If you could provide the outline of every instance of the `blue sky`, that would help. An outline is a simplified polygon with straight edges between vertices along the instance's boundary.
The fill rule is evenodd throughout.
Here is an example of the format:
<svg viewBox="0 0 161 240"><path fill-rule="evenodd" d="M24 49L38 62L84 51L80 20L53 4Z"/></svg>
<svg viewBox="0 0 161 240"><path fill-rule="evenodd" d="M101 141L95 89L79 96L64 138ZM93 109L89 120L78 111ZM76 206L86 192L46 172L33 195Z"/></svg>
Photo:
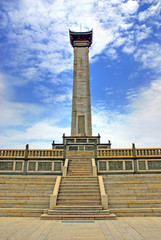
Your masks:
<svg viewBox="0 0 161 240"><path fill-rule="evenodd" d="M90 49L90 70L91 92L93 136L100 133L102 143L111 140L113 148L130 148L133 142L138 147L161 147L161 4L160 0L84 0L80 1L64 0L0 0L0 66L1 116L1 148L24 148L28 142L31 148L51 148L51 143L54 139L57 143L62 142L62 134L70 135L72 94L73 62L73 50L70 44L68 30L80 31L80 25L83 31L93 30L93 43Z"/></svg>

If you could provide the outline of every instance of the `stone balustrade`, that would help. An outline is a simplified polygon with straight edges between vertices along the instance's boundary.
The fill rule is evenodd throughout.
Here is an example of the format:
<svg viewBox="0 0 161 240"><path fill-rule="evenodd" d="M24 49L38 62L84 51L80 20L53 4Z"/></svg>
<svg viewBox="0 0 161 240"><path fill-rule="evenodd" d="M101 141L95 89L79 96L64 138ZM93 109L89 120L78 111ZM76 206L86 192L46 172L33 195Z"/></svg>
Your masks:
<svg viewBox="0 0 161 240"><path fill-rule="evenodd" d="M55 150L51 149L53 150L29 150L28 153L28 157L31 158L37 157L42 158L52 158L56 157L57 158L62 158L63 156L63 152L65 151L61 150Z"/></svg>
<svg viewBox="0 0 161 240"><path fill-rule="evenodd" d="M109 158L114 157L122 157L122 156L126 157L130 158L128 157L133 157L133 154L132 149L101 149L97 150L97 157L111 157Z"/></svg>
<svg viewBox="0 0 161 240"><path fill-rule="evenodd" d="M136 149L136 155L137 157L144 156L161 156L161 149L157 148L146 148L142 149Z"/></svg>
<svg viewBox="0 0 161 240"><path fill-rule="evenodd" d="M10 150L6 149L0 150L0 173L4 173L31 174L61 174L62 170L64 155L64 150L57 150L53 149L49 150L45 149L46 150L40 149L34 149L30 150L27 148L24 150L20 149Z"/></svg>
<svg viewBox="0 0 161 240"><path fill-rule="evenodd" d="M97 157L102 158L113 158L122 157L128 158L139 157L145 157L149 156L150 157L157 156L161 156L161 149L157 148L146 148L142 149L98 149L97 152Z"/></svg>
<svg viewBox="0 0 161 240"><path fill-rule="evenodd" d="M46 150L41 149L41 150L38 149L34 150L34 149L26 151L27 150L18 149L12 150L4 149L2 150L1 148L0 153L0 158L31 158L63 158L64 151L62 150L56 150L50 149L52 150L44 149Z"/></svg>
<svg viewBox="0 0 161 240"><path fill-rule="evenodd" d="M25 150L21 149L12 150L6 149L1 149L0 152L0 157L14 158L12 157L16 158L23 157L25 156Z"/></svg>

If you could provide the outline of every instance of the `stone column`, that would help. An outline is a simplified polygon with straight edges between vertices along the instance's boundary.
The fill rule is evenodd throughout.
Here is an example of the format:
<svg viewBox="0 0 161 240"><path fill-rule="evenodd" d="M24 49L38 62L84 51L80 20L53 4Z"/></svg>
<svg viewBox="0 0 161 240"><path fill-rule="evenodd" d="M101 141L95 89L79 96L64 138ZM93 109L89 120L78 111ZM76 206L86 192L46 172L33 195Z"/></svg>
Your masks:
<svg viewBox="0 0 161 240"><path fill-rule="evenodd" d="M71 132L71 136L92 136L91 112L90 88L89 69L89 55L88 57L89 48L87 47L74 47L74 62L73 83L73 89L72 110L72 115Z"/></svg>

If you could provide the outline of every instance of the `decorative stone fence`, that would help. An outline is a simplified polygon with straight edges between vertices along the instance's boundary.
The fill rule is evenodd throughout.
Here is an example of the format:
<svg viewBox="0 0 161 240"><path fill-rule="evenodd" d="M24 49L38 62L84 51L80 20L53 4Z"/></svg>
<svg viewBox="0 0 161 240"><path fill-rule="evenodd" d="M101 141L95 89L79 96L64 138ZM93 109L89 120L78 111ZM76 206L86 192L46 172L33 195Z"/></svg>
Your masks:
<svg viewBox="0 0 161 240"><path fill-rule="evenodd" d="M149 148L139 149L138 147L136 150L134 144L132 149L97 149L97 157L96 157L98 173L100 174L115 173L132 173L155 172L161 172L161 149L159 148Z"/></svg>
<svg viewBox="0 0 161 240"><path fill-rule="evenodd" d="M10 173L19 174L54 174L58 175L61 174L64 160L64 151L62 150L37 150L29 150L27 147L25 150L19 149L14 150L10 150L6 149L0 150L0 174L12 174Z"/></svg>

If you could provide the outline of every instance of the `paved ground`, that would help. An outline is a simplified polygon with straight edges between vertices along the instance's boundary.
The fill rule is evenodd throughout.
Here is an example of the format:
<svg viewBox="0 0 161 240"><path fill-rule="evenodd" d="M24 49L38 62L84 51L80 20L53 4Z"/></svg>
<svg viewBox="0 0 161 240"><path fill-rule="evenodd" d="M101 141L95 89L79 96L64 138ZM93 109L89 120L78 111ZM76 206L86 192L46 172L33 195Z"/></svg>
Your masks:
<svg viewBox="0 0 161 240"><path fill-rule="evenodd" d="M85 222L87 223L79 222L71 223L71 221L40 220L39 218L7 217L0 217L0 240L55 240L59 239L64 240L100 240L120 240L124 239L129 240L142 240L146 239L151 240L161 240L161 217L133 217L119 218L116 220Z"/></svg>

